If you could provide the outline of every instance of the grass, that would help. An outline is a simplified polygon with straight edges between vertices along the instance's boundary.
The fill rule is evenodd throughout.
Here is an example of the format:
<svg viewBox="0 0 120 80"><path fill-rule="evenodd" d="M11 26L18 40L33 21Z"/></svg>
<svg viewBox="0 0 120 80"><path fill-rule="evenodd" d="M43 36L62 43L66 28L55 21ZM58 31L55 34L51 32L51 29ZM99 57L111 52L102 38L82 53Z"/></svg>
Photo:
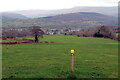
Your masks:
<svg viewBox="0 0 120 80"><path fill-rule="evenodd" d="M65 36L61 35L58 35L54 36L43 36L45 37L40 40L43 41L53 41L56 43L47 44L49 43L43 43L35 44L37 43L28 44L4 45L2 46L3 50L3 78L8 78L12 77L19 78L68 78L69 76L70 55L69 51L72 49L75 49L75 76L78 78L117 78L118 76L118 46L117 41L114 41L109 39L97 38L85 37Z"/></svg>
<svg viewBox="0 0 120 80"><path fill-rule="evenodd" d="M3 40L1 40L0 38L0 42L5 42L14 41L18 41L16 40L9 39Z"/></svg>

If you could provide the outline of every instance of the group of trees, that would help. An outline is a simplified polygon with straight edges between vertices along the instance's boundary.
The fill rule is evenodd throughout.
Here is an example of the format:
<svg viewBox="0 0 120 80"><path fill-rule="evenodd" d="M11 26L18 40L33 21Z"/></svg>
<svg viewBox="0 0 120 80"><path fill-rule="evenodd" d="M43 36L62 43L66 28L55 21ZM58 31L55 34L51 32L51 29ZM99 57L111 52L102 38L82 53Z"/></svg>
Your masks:
<svg viewBox="0 0 120 80"><path fill-rule="evenodd" d="M2 30L2 37L3 39L10 38L15 38L16 36L16 31L14 30Z"/></svg>
<svg viewBox="0 0 120 80"><path fill-rule="evenodd" d="M95 28L83 29L84 30L70 32L69 35L75 35L79 37L99 37L108 38L116 40L119 40L120 42L119 37L116 37L116 34L111 27L107 26L100 26Z"/></svg>
<svg viewBox="0 0 120 80"><path fill-rule="evenodd" d="M115 32L114 34L113 30L106 26L102 26L98 28L97 32L95 32L93 36L96 37L102 37L107 38L116 39Z"/></svg>
<svg viewBox="0 0 120 80"><path fill-rule="evenodd" d="M39 37L43 37L44 31L40 28L42 27L37 26L33 26L32 28L31 26L31 29L19 31L20 30L13 30L15 29L7 30L2 30L2 39L13 38L20 37L33 36L34 36L36 44L37 43L39 42L39 38L38 40Z"/></svg>

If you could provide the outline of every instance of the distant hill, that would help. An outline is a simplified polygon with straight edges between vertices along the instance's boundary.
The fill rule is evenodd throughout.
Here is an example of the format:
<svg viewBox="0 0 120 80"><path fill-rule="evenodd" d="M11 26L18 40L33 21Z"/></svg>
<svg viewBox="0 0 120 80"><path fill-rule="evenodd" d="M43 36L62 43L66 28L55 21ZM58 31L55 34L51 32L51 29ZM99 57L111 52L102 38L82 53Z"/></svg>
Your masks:
<svg viewBox="0 0 120 80"><path fill-rule="evenodd" d="M40 18L37 19L44 21L42 22L50 22L55 24L50 24L52 25L63 26L76 27L74 26L80 27L84 26L88 27L100 25L113 25L111 26L117 25L117 18L112 16L108 16L103 14L92 12L79 12L75 13L63 14L59 15L53 16L48 17L50 16L46 17Z"/></svg>
<svg viewBox="0 0 120 80"><path fill-rule="evenodd" d="M26 16L16 13L5 12L1 13L2 15L2 20L3 22L16 20L28 19Z"/></svg>
<svg viewBox="0 0 120 80"><path fill-rule="evenodd" d="M78 12L94 12L103 14L111 16L113 16L117 17L118 15L118 7L117 6L113 7L86 7L82 6L84 7L77 6L79 7L75 7L67 9L52 10L29 10L15 11L15 12L26 16L32 18L42 17L49 16L53 16L63 14L73 13Z"/></svg>
<svg viewBox="0 0 120 80"><path fill-rule="evenodd" d="M6 27L10 26L15 27L29 27L33 25L36 25L41 26L45 28L57 28L72 27L84 27L82 28L89 27L93 27L101 25L114 26L116 26L118 24L117 17L110 16L99 13L91 12L78 12L76 13L71 13L58 15L54 16L50 16L31 19L23 20L16 21L7 23L8 24L4 23L3 22L3 26ZM12 26L11 24L12 22Z"/></svg>

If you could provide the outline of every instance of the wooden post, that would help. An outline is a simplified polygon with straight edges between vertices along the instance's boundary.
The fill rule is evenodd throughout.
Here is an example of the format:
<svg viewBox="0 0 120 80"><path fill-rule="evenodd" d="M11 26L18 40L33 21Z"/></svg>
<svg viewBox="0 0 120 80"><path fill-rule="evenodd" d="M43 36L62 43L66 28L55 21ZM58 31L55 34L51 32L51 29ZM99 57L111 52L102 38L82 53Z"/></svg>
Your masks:
<svg viewBox="0 0 120 80"><path fill-rule="evenodd" d="M70 63L70 76L73 77L74 75L74 50L71 50Z"/></svg>

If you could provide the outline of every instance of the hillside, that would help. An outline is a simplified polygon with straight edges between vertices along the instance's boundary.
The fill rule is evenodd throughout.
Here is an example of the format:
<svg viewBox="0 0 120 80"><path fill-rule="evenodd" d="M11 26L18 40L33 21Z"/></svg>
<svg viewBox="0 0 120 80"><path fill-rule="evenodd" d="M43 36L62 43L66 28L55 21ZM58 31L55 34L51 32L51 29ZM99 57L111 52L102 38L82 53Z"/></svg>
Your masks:
<svg viewBox="0 0 120 80"><path fill-rule="evenodd" d="M17 13L3 12L2 15L2 21L4 22L16 20L25 19L29 19L25 16Z"/></svg>
<svg viewBox="0 0 120 80"><path fill-rule="evenodd" d="M51 16L36 18L32 19L22 20L7 22L7 24L5 23L3 23L3 27L9 27L7 26L18 27L29 27L33 25L36 25L49 28L56 28L71 27L92 27L100 25L108 25L113 26L117 25L117 18L115 17L102 14L93 12L77 12L77 13L61 14L62 15Z"/></svg>
<svg viewBox="0 0 120 80"><path fill-rule="evenodd" d="M113 16L117 17L118 13L118 7L117 6L111 7L90 7L80 6L82 7L79 6L75 7L66 9L52 10L29 10L15 11L17 13L24 15L28 17L35 18L40 17L51 16L52 15L53 16L63 14L73 13L78 12L92 12L101 13L106 15Z"/></svg>

